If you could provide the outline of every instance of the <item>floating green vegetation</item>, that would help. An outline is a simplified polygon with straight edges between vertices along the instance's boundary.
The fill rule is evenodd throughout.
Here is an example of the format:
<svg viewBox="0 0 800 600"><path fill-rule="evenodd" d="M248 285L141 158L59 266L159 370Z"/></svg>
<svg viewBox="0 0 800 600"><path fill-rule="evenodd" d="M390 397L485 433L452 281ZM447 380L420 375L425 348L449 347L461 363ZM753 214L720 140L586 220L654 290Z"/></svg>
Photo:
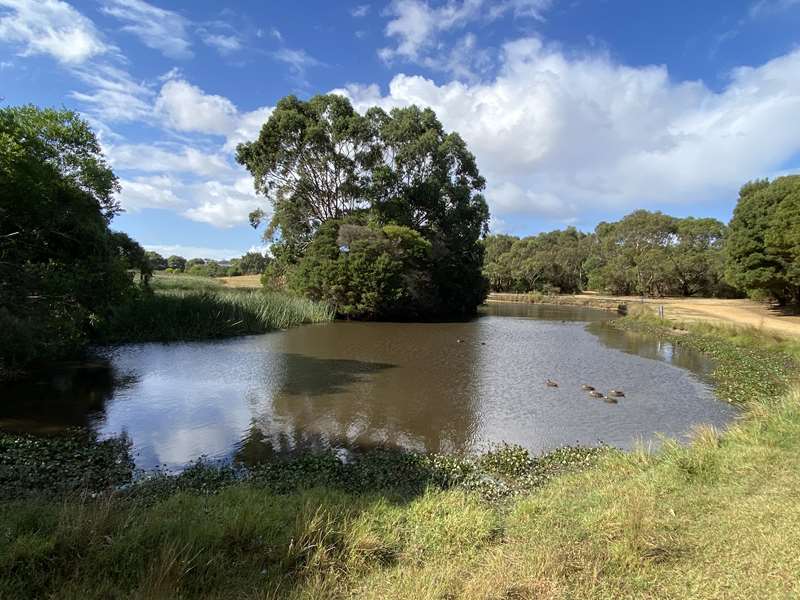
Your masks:
<svg viewBox="0 0 800 600"><path fill-rule="evenodd" d="M84 431L76 430L67 435L55 437L39 437L27 435L0 434L0 500L35 495L56 495L77 492L95 492L118 487L131 481L133 470L133 462L130 456L128 443L123 437L98 441Z"/></svg>
<svg viewBox="0 0 800 600"><path fill-rule="evenodd" d="M135 474L125 439L95 440L87 434L75 432L67 436L47 438L0 433L0 499L35 496L51 497L79 491L91 493L114 492L132 499L162 499L178 492L209 494L234 485L250 485L281 494L319 486L339 489L351 493L374 491L388 492L397 497L415 496L431 486L443 489L456 488L479 492L486 501L497 502L528 492L564 472L579 470L589 465L607 449L601 448L564 447L536 458L520 446L503 445L477 456L452 454L423 454L394 449L373 449L356 454L344 462L333 451L303 452L280 459L247 467L236 465L213 464L200 460L177 475L158 472L144 474L129 486Z"/></svg>
<svg viewBox="0 0 800 600"><path fill-rule="evenodd" d="M778 339L771 335L754 329L732 328L707 324L679 323L659 319L649 312L614 320L613 325L619 328L665 339L674 344L689 348L712 357L716 363L713 377L718 398L737 404L767 403L784 395L797 377L797 360L799 344L790 340Z"/></svg>

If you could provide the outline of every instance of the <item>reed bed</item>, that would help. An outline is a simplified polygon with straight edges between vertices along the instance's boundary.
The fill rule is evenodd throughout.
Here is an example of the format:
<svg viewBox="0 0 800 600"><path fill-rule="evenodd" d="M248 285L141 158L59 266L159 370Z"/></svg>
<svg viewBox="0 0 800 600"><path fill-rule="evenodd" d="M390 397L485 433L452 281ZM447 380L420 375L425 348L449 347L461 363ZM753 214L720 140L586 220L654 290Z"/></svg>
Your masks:
<svg viewBox="0 0 800 600"><path fill-rule="evenodd" d="M107 343L190 340L214 338L263 333L307 323L327 322L333 319L333 311L329 306L299 297L277 292L265 292L260 290L212 291L208 290L194 291L175 287L161 289L155 293L144 294L136 300L117 307L109 319L98 327L98 339Z"/></svg>

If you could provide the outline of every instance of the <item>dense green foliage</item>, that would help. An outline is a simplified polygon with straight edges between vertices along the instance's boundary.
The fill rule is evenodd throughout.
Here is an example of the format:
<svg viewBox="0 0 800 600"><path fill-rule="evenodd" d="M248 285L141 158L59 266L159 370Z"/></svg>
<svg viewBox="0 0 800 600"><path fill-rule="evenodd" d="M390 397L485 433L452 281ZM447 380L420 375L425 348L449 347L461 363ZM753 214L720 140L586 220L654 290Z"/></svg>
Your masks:
<svg viewBox="0 0 800 600"><path fill-rule="evenodd" d="M177 255L172 255L167 258L167 268L174 272L182 272L185 270L187 262L185 258Z"/></svg>
<svg viewBox="0 0 800 600"><path fill-rule="evenodd" d="M535 291L573 293L591 289L617 294L678 295L726 295L732 292L723 281L723 244L726 227L716 219L676 218L661 213L638 210L615 222L599 224L592 234L584 234L572 228L544 233L520 239L508 235L489 236L485 241L487 259L483 270L494 292L522 292Z"/></svg>
<svg viewBox="0 0 800 600"><path fill-rule="evenodd" d="M157 271L166 270L168 267L167 259L166 259L158 253L154 251L148 251L145 253L147 259L150 266L153 271Z"/></svg>
<svg viewBox="0 0 800 600"><path fill-rule="evenodd" d="M121 210L114 197L120 185L103 158L96 137L87 124L72 112L21 107L0 109L0 379L30 366L32 362L63 358L82 349L89 340L104 341L189 339L262 332L295 324L328 320L332 316L327 306L282 294L210 291L209 286L190 285L191 276L172 286L160 277L154 293L148 285L154 272L181 271L208 276L262 272L270 261L259 253L248 253L227 265L198 259L188 261L176 255L166 259L154 251L146 251L125 233L110 231L109 222Z"/></svg>
<svg viewBox="0 0 800 600"><path fill-rule="evenodd" d="M290 95L279 102L256 140L237 147L237 160L254 175L256 189L271 199L274 211L265 236L271 240L275 261L268 269L268 279L278 284L288 281L293 288L309 296L333 301L338 313L357 318L373 318L465 316L473 313L486 294L481 271L483 248L479 241L487 230L488 210L481 192L485 185L472 155L458 134L445 132L433 111L414 106L387 112L374 107L361 116L343 96L325 94L304 102ZM347 244L333 245L339 236L338 224L361 227L352 248ZM408 243L425 242L429 247L424 262L417 249L409 254ZM250 218L257 227L265 215L257 210ZM389 235L385 226L404 228L395 230ZM365 265L374 259L381 263L375 267Z"/></svg>
<svg viewBox="0 0 800 600"><path fill-rule="evenodd" d="M426 306L433 302L435 293L429 273L431 267L431 244L417 232L407 227L388 225L380 229L329 220L323 224L294 269L288 275L288 287L311 298L324 301L337 308L338 313L346 317L359 318L379 317L384 318L409 319L424 317Z"/></svg>
<svg viewBox="0 0 800 600"><path fill-rule="evenodd" d="M591 237L578 231L574 227L561 231L553 231L520 239L506 235L494 235L487 237L484 243L486 247L486 259L484 271L492 290L505 292L548 291L571 293L580 292L586 285L587 276L584 269L591 249Z"/></svg>
<svg viewBox="0 0 800 600"><path fill-rule="evenodd" d="M110 308L130 295L134 287L128 269L140 269L146 277L149 270L142 248L125 234L110 232L108 223L120 210L113 196L119 187L116 178L103 158L96 137L86 123L70 111L44 110L25 106L0 109L0 370L13 369L36 359L40 360L63 356L82 346L95 322L103 318Z"/></svg>
<svg viewBox="0 0 800 600"><path fill-rule="evenodd" d="M774 297L782 304L791 301L800 302L800 176L780 177L774 181L760 180L749 183L741 188L738 203L734 213L726 246L726 274L731 283L753 295Z"/></svg>

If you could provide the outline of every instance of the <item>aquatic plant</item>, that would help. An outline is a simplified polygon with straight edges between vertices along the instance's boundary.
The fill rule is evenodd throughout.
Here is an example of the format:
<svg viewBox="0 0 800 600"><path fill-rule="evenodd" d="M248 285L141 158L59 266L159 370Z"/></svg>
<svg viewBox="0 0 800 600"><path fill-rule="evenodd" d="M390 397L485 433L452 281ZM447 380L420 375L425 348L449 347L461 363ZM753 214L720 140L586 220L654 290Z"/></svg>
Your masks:
<svg viewBox="0 0 800 600"><path fill-rule="evenodd" d="M165 341L202 339L261 333L306 323L322 322L332 320L334 314L327 305L284 293L257 290L207 291L194 292L177 289L150 294L143 294L138 298L114 308L109 319L99 324L96 337L103 342L110 343L144 341Z"/></svg>
<svg viewBox="0 0 800 600"><path fill-rule="evenodd" d="M55 437L44 437L0 433L0 499L4 499L43 494L47 495L77 492L97 492L116 488L131 481L133 470L133 462L130 455L129 443L124 437L98 441L90 434L82 430L73 430L66 435Z"/></svg>
<svg viewBox="0 0 800 600"><path fill-rule="evenodd" d="M783 339L779 339L759 331L706 324L680 323L658 319L648 311L635 315L616 320L611 324L618 328L664 339L674 344L686 347L712 357L715 361L715 368L712 373L718 398L735 404L763 403L783 396L793 382L797 381L797 363L793 356L800 356L800 344Z"/></svg>

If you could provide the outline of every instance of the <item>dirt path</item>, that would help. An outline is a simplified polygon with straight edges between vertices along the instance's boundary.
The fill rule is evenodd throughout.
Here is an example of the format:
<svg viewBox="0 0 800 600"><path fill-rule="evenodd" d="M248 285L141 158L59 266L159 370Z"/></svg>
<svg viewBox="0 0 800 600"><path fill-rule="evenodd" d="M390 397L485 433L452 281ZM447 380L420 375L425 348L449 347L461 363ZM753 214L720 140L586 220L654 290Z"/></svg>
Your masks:
<svg viewBox="0 0 800 600"><path fill-rule="evenodd" d="M648 304L656 306L661 305L665 307L665 317L680 320L703 320L749 326L771 331L785 335L800 336L800 316L783 314L779 311L765 304L741 299L674 298L668 298L660 300L647 300Z"/></svg>
<svg viewBox="0 0 800 600"><path fill-rule="evenodd" d="M656 310L659 305L663 305L666 318L681 321L705 321L755 327L784 335L800 337L800 315L786 315L762 303L739 299L692 298L662 298L660 299L645 299L644 303ZM564 304L580 304L591 305L595 303L606 306L623 303L633 305L643 303L640 297L609 296L592 294L582 294L580 295L560 297ZM503 299L511 295L504 294Z"/></svg>

